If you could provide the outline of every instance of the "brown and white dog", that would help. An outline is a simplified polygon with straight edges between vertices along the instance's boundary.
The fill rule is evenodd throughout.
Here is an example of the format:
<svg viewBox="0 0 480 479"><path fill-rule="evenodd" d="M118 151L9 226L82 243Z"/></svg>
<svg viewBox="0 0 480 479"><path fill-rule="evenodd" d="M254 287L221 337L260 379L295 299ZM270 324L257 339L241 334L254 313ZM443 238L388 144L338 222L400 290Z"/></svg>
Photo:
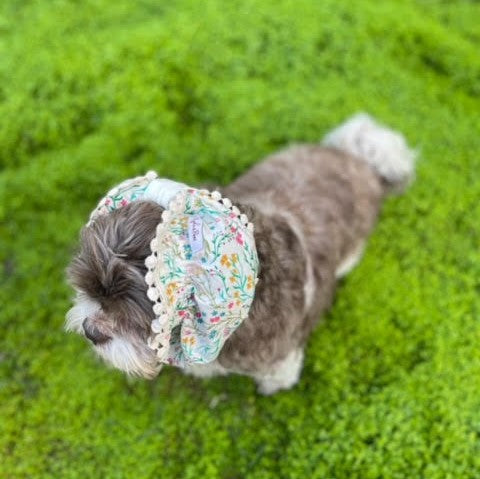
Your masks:
<svg viewBox="0 0 480 479"><path fill-rule="evenodd" d="M306 341L313 328L332 303L337 281L351 270L360 260L367 238L377 219L382 201L390 192L401 192L413 179L415 153L408 147L402 135L379 124L365 114L358 114L328 134L320 144L295 145L268 157L221 191L250 218L255 227L255 241L260 265L259 280L249 315L226 342L217 359L209 364L193 364L185 368L186 372L202 377L238 373L254 378L262 394L269 394L292 387L299 380ZM66 328L87 336L99 355L114 366L128 373L150 378L155 377L159 370L155 354L146 344L154 316L145 281L145 258L150 254L149 245L161 220L163 208L152 201L138 201L121 208L83 228L79 250L68 270L69 280L77 292L75 304L68 313Z"/></svg>

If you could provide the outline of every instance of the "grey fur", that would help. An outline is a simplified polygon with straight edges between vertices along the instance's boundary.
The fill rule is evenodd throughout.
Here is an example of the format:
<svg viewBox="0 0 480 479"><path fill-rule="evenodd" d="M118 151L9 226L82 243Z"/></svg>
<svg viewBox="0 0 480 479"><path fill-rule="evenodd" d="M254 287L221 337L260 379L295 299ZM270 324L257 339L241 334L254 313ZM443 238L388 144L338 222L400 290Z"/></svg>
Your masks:
<svg viewBox="0 0 480 479"><path fill-rule="evenodd" d="M294 146L266 159L226 188L223 193L242 208L250 207L249 215L255 226L255 237L261 263L260 278L250 316L226 344L219 358L220 363L226 367L249 371L260 368L267 368L287 355L290 350L303 345L312 329L332 302L336 284L335 272L340 263L361 242L365 240L376 220L384 190L380 178L367 164L339 151L314 145ZM313 303L305 313L303 308L307 258L312 261L314 286ZM303 236L307 251L302 249L300 239L293 226L294 221Z"/></svg>
<svg viewBox="0 0 480 479"><path fill-rule="evenodd" d="M341 150L317 145L298 145L280 151L255 166L221 192L244 212L255 225L255 237L260 263L259 281L249 316L229 339L220 353L216 368L257 376L263 372L271 372L291 351L301 351L311 331L332 302L337 281L336 272L342 262L363 245L376 221L382 200L395 182L395 178L387 177L367 161ZM68 270L70 280L75 288L100 303L102 310L96 317L97 326L103 334L125 337L131 342L144 360L149 363L148 373L137 372L151 378L155 359L146 343L153 317L152 306L146 295L144 260L149 253L149 244L155 234L155 227L161 220L162 208L154 203L138 201L97 220L82 230L80 250ZM405 185L407 179L403 175L397 182Z"/></svg>

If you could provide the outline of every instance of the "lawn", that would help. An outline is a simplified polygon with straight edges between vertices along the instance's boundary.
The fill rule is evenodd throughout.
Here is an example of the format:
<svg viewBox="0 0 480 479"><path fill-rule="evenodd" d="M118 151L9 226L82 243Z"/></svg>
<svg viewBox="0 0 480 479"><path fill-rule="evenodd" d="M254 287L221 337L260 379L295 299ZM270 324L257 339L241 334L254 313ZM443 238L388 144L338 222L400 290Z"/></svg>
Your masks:
<svg viewBox="0 0 480 479"><path fill-rule="evenodd" d="M95 0L1 0L0 9L0 478L217 478L226 479L331 478L359 479L390 478L480 478L480 3L464 1L226 0ZM405 196L389 198L360 266L340 284L335 305L310 338L302 380L296 389L270 397L257 396L252 380L236 376L201 381L167 369L153 382L127 378L100 363L80 337L66 334L62 328L71 297L64 271L89 212L107 189L125 178L154 168L162 175L193 184L204 182L225 184L268 153L291 142L319 140L325 131L360 109L401 130L420 153L416 181Z"/></svg>

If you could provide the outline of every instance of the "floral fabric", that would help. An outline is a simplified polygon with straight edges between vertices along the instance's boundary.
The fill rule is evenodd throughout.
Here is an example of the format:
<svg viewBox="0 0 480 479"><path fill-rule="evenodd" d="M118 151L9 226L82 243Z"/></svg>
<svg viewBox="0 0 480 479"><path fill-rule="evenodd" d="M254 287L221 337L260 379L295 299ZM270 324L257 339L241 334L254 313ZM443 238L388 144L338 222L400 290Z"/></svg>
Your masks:
<svg viewBox="0 0 480 479"><path fill-rule="evenodd" d="M149 172L147 175L129 179L123 182L109 191L105 197L101 199L94 211L91 214L89 224L98 216L105 215L138 199L143 198L145 192L152 181L156 179L157 175L153 172Z"/></svg>
<svg viewBox="0 0 480 479"><path fill-rule="evenodd" d="M151 327L158 334L151 340L151 347L155 349L160 361L182 367L187 363L208 363L216 358L225 342L247 316L253 300L258 269L258 261L253 234L253 228L244 217L214 198L206 191L188 189L183 191L173 200L170 210L164 213L164 221L157 227L157 235L151 247L153 255L147 260L148 273L146 279L149 286L149 296L155 303L154 307L158 315Z"/></svg>
<svg viewBox="0 0 480 479"><path fill-rule="evenodd" d="M226 341L248 315L253 300L259 265L253 233L253 226L227 198L222 198L220 193L180 186L162 214L162 221L157 227L156 236L151 243L151 254L146 260L147 271L145 279L149 287L147 293L151 301L156 318L152 323L152 335L149 340L149 346L156 351L159 362L181 367L193 363L208 363L216 359ZM147 191L151 185L158 188L159 183L154 172L145 176L128 180L109 192L92 213L90 221L94 221L97 216L106 214L135 200L150 199Z"/></svg>

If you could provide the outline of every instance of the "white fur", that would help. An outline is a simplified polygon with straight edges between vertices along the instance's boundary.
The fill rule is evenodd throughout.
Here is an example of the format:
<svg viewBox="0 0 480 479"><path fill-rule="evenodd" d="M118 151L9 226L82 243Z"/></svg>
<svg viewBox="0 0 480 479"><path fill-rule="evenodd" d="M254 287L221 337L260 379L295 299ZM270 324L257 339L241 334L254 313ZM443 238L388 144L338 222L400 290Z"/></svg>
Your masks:
<svg viewBox="0 0 480 479"><path fill-rule="evenodd" d="M364 243L361 243L357 248L344 259L337 268L335 274L337 279L341 278L348 274L358 263L363 255L364 247Z"/></svg>
<svg viewBox="0 0 480 479"><path fill-rule="evenodd" d="M379 175L391 183L397 183L408 184L413 178L416 153L408 147L403 135L378 123L371 117L364 113L359 113L326 135L321 143L325 146L334 147L347 152L364 160L377 171Z"/></svg>
<svg viewBox="0 0 480 479"><path fill-rule="evenodd" d="M229 371L222 366L221 366L219 362L215 360L210 363L204 364L194 364L186 365L183 369L184 373L195 377L202 378L210 378L216 376L220 376L229 374Z"/></svg>
<svg viewBox="0 0 480 479"><path fill-rule="evenodd" d="M289 389L295 385L299 380L303 363L304 354L303 349L297 349L290 352L287 357L276 363L267 371L260 372L250 375L257 383L259 393L266 395L270 395L275 393L280 390ZM229 371L219 364L217 360L207 364L194 364L186 366L183 370L185 374L201 378L209 378L217 376L223 376L236 371Z"/></svg>
<svg viewBox="0 0 480 479"><path fill-rule="evenodd" d="M96 353L109 364L129 374L147 377L152 377L158 373L159 369L156 365L152 365L151 360L140 352L126 339L118 337L114 337L104 344L93 346ZM101 310L100 304L82 293L77 293L74 306L67 312L65 330L72 331L84 336L83 321Z"/></svg>
<svg viewBox="0 0 480 479"><path fill-rule="evenodd" d="M83 334L83 321L87 318L100 311L101 307L99 303L89 298L86 294L78 293L74 301L74 306L67 312L66 319L65 330Z"/></svg>
<svg viewBox="0 0 480 479"><path fill-rule="evenodd" d="M295 385L299 380L302 368L304 355L303 349L297 349L291 351L284 359L276 363L270 370L263 373L257 373L253 376L257 383L259 393L266 395L271 395L282 389L289 389Z"/></svg>
<svg viewBox="0 0 480 479"><path fill-rule="evenodd" d="M107 342L94 348L98 355L108 363L116 368L129 374L145 377L154 377L159 371L160 367L153 365L141 355L137 349L128 341L123 338L115 337Z"/></svg>

